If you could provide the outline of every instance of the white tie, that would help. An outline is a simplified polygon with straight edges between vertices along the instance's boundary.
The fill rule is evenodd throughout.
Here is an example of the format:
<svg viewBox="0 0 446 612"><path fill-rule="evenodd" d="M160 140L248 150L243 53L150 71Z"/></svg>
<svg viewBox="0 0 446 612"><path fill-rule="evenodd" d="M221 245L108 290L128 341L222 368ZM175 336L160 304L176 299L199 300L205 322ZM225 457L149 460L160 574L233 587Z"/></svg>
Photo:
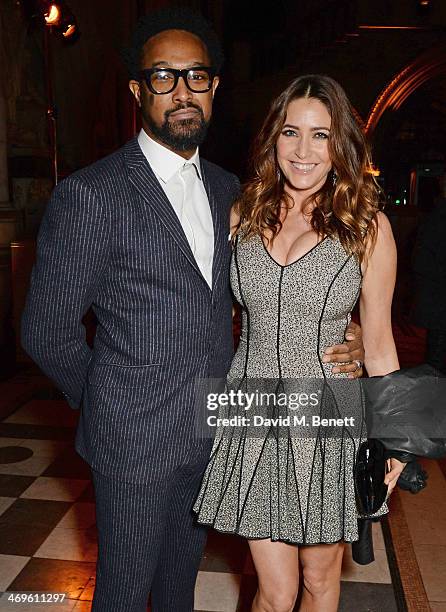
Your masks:
<svg viewBox="0 0 446 612"><path fill-rule="evenodd" d="M193 254L200 269L209 286L212 287L212 266L214 242L212 218L207 197L202 184L199 178L197 169L193 163L185 163L180 173L184 183L184 193L181 222Z"/></svg>

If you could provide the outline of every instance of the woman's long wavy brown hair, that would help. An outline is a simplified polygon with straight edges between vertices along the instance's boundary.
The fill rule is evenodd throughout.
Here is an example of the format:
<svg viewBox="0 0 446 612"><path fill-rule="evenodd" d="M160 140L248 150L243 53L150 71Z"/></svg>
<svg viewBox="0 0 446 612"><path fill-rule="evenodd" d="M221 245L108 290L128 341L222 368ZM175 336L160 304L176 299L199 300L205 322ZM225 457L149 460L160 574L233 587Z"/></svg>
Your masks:
<svg viewBox="0 0 446 612"><path fill-rule="evenodd" d="M354 254L360 263L366 256L366 232L368 245L373 247L377 233L376 216L382 201L381 192L371 172L371 157L363 132L355 116L355 112L341 86L331 78L323 75L305 75L294 80L273 102L259 134L254 143L251 154L252 177L244 186L235 206L240 218L238 229L245 239L257 234L273 241L282 226L280 218L281 206L292 206L292 200L285 190L285 180L277 162L276 144L286 119L288 106L293 100L301 98L316 98L325 105L331 117L331 125L328 146L332 169L320 190L308 197L304 204L305 209L312 205L311 226L319 236L337 236L348 254ZM337 174L336 185L333 180L333 172Z"/></svg>

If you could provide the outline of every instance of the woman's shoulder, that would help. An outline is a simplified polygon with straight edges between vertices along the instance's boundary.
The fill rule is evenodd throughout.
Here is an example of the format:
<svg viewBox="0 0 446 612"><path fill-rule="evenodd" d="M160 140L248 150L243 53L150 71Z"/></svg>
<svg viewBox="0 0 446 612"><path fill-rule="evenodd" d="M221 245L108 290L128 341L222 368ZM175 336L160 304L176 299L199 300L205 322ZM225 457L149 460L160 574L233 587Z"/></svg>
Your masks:
<svg viewBox="0 0 446 612"><path fill-rule="evenodd" d="M376 214L376 222L378 230L385 231L391 231L391 224L388 216L381 210L379 210Z"/></svg>
<svg viewBox="0 0 446 612"><path fill-rule="evenodd" d="M366 248L370 249L371 246L376 243L379 238L380 241L392 238L393 240L393 230L388 216L380 209L362 230L361 233L365 242ZM371 231L373 229L375 236L374 240L371 239L373 234Z"/></svg>
<svg viewBox="0 0 446 612"><path fill-rule="evenodd" d="M385 268L389 265L393 267L396 254L396 246L392 228L389 218L384 212L378 211L373 222L376 230L374 241L370 240L368 235L366 239L366 255L364 263L364 272L367 270L369 262L373 260L380 267Z"/></svg>
<svg viewBox="0 0 446 612"><path fill-rule="evenodd" d="M378 211L375 218L376 234L376 246L380 245L383 246L389 245L389 244L394 242L394 238L393 233L392 226L388 216L382 211Z"/></svg>

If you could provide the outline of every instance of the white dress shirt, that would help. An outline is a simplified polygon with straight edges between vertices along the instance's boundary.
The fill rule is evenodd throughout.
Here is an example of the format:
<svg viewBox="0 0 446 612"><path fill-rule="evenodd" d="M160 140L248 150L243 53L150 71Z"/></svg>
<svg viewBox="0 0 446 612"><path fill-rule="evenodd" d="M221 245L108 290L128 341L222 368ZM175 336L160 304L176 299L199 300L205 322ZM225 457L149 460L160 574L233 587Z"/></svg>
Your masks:
<svg viewBox="0 0 446 612"><path fill-rule="evenodd" d="M212 288L212 271L214 244L213 222L209 202L202 178L198 149L191 158L187 160L150 138L142 128L138 137L138 142L167 197L177 215L199 268L208 285Z"/></svg>

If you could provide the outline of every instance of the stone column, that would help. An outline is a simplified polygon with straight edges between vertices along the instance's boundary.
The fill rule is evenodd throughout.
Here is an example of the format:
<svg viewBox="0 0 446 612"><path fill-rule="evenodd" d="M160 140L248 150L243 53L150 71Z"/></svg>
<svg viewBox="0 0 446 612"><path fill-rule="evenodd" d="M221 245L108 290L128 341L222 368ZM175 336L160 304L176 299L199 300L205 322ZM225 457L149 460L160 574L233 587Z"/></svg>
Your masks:
<svg viewBox="0 0 446 612"><path fill-rule="evenodd" d="M7 159L7 118L6 101L4 93L3 80L5 71L4 69L6 61L3 45L2 23L0 21L0 62L3 68L0 72L0 208L9 207L9 193L8 182Z"/></svg>

